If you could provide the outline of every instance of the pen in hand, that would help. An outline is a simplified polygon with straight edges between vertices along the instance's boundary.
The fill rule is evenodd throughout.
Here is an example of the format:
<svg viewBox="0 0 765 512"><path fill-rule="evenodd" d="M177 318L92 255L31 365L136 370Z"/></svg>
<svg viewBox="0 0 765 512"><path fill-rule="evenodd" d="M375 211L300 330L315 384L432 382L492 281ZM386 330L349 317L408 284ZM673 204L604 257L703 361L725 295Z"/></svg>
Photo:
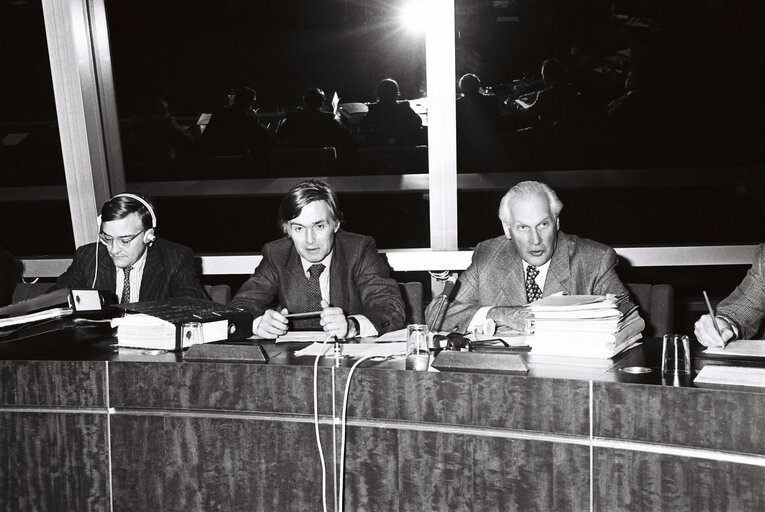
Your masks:
<svg viewBox="0 0 765 512"><path fill-rule="evenodd" d="M706 291L703 291L703 293L709 313L711 317L713 324L718 335L722 341L722 345L721 347L724 351L725 345L725 340L722 340L722 334L720 329L716 321L716 317L715 312L712 306Z"/></svg>

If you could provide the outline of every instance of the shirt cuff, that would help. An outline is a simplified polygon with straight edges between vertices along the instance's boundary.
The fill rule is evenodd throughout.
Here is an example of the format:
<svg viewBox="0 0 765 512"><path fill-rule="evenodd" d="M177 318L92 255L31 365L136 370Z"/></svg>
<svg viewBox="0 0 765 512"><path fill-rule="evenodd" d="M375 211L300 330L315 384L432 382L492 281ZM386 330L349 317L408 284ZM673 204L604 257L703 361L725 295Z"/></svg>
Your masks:
<svg viewBox="0 0 765 512"><path fill-rule="evenodd" d="M261 315L253 320L252 329L253 336L257 334L256 333L263 316Z"/></svg>
<svg viewBox="0 0 765 512"><path fill-rule="evenodd" d="M357 320L359 324L359 337L373 337L378 335L378 332L374 326L369 319L362 315L349 315Z"/></svg>
<svg viewBox="0 0 765 512"><path fill-rule="evenodd" d="M479 328L483 329L483 327L486 321L488 313L492 308L491 306L486 306L480 308L475 314L471 320L466 331L469 333L473 332L474 329Z"/></svg>

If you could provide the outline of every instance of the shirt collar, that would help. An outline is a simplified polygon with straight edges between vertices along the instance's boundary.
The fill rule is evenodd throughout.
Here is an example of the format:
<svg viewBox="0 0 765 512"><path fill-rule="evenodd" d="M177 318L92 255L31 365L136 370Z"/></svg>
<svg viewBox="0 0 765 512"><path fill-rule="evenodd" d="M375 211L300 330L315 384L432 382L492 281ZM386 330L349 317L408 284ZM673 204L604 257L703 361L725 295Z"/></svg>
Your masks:
<svg viewBox="0 0 765 512"><path fill-rule="evenodd" d="M538 277L537 275L536 281L539 282L544 283L546 279L546 275L549 269L552 258L544 264L539 266L535 266L539 272ZM524 273L524 276L527 275L527 269L529 265L525 260L522 260Z"/></svg>
<svg viewBox="0 0 765 512"><path fill-rule="evenodd" d="M148 245L146 249L142 255L132 266L131 272L136 272L142 275L145 265L147 257L148 252L150 248ZM119 271L124 272L124 268L118 268ZM136 275L135 273L130 275Z"/></svg>
<svg viewBox="0 0 765 512"><path fill-rule="evenodd" d="M312 265L317 264L308 261L301 256L300 257L301 263L304 273L308 276L308 270ZM329 251L331 252L322 260L318 263L324 264L325 270L330 267L333 251Z"/></svg>

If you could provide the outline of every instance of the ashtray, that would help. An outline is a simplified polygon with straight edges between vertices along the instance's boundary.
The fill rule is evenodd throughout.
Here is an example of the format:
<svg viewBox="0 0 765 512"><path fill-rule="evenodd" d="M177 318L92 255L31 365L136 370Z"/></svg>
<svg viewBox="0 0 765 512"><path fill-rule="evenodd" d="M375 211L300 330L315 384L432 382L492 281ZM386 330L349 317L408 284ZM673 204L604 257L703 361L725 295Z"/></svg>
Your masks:
<svg viewBox="0 0 765 512"><path fill-rule="evenodd" d="M651 368L639 366L631 366L629 367L619 368L619 371L626 373L635 374L642 374L649 373L653 371Z"/></svg>

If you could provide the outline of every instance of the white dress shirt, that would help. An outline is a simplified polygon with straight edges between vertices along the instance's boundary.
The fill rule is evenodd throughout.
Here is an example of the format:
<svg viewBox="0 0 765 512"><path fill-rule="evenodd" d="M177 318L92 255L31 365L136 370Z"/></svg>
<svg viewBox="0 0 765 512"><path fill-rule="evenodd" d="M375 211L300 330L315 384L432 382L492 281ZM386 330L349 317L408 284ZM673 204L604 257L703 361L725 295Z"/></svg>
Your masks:
<svg viewBox="0 0 765 512"><path fill-rule="evenodd" d="M319 281L322 299L331 305L330 298L330 269L332 258L332 251L322 261L318 262L326 266L319 277ZM377 336L378 332L369 319L363 315L349 315L356 319L359 324L359 336L366 337ZM309 268L315 264L306 260L301 255L300 259L306 278L310 278ZM253 325L253 332L256 332L262 317L262 315L254 320Z"/></svg>
<svg viewBox="0 0 765 512"><path fill-rule="evenodd" d="M129 274L130 284L130 302L136 302L140 300L140 290L143 273L149 248L147 248L139 259L132 265L132 269ZM124 275L125 273L123 268L117 268L116 277L116 296L121 298L124 285Z"/></svg>

